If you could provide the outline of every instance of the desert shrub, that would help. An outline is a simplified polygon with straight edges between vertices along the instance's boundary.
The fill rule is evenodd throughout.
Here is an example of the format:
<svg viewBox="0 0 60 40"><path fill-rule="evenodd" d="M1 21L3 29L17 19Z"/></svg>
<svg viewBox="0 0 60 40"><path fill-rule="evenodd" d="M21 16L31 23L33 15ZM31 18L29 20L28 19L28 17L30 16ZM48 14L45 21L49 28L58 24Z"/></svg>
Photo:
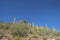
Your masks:
<svg viewBox="0 0 60 40"><path fill-rule="evenodd" d="M3 36L3 33L0 29L0 40Z"/></svg>
<svg viewBox="0 0 60 40"><path fill-rule="evenodd" d="M3 33L1 29L0 32L1 35Z"/></svg>
<svg viewBox="0 0 60 40"><path fill-rule="evenodd" d="M0 29L1 29L5 26L0 25Z"/></svg>
<svg viewBox="0 0 60 40"><path fill-rule="evenodd" d="M23 39L19 37L21 36L17 36L13 39L16 40L21 40Z"/></svg>
<svg viewBox="0 0 60 40"><path fill-rule="evenodd" d="M27 35L29 31L29 27L26 25L20 25L15 27L14 27L10 29L11 32L13 36L17 36L18 35L22 37L27 36Z"/></svg>
<svg viewBox="0 0 60 40"><path fill-rule="evenodd" d="M11 33L15 36L17 36L18 35L22 37L23 37L24 35L25 37L27 32L25 31L21 31L17 30Z"/></svg>
<svg viewBox="0 0 60 40"><path fill-rule="evenodd" d="M0 25L0 29L9 29L10 26L4 25Z"/></svg>
<svg viewBox="0 0 60 40"><path fill-rule="evenodd" d="M43 37L43 40L47 40L47 38L45 37Z"/></svg>
<svg viewBox="0 0 60 40"><path fill-rule="evenodd" d="M56 40L60 40L59 38L56 38Z"/></svg>

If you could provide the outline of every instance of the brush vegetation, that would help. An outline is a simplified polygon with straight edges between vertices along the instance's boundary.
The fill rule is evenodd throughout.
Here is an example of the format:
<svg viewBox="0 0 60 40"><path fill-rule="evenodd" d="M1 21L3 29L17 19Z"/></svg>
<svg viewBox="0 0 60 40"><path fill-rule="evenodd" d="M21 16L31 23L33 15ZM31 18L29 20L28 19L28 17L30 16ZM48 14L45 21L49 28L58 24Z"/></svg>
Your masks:
<svg viewBox="0 0 60 40"><path fill-rule="evenodd" d="M60 32L56 30L48 28L48 26L39 26L28 23L28 21L24 20L17 22L4 22L0 21L0 40L49 40L47 39L52 40L54 38L56 40L60 40Z"/></svg>

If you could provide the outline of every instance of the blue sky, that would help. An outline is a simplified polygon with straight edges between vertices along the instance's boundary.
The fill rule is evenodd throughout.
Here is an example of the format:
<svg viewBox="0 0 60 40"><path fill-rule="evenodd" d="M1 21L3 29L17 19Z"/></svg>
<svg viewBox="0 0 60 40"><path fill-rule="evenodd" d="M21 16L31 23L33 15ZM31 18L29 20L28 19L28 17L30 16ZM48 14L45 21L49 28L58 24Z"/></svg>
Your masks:
<svg viewBox="0 0 60 40"><path fill-rule="evenodd" d="M33 23L37 25L43 25L43 27L46 23L51 29L53 26L57 29L60 30L60 0L0 0L0 20L5 21L10 21L8 22L13 21L13 19L16 15L16 19L17 21L20 20L24 20L24 19L28 20L28 21Z"/></svg>

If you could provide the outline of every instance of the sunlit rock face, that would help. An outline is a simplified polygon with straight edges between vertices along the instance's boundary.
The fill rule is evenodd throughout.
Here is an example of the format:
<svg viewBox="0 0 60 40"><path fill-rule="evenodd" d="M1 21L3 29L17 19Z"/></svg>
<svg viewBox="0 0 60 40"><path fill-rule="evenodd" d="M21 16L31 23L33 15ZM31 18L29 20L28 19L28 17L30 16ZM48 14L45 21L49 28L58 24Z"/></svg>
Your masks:
<svg viewBox="0 0 60 40"><path fill-rule="evenodd" d="M23 20L18 23L24 24L27 24L29 22L27 20Z"/></svg>

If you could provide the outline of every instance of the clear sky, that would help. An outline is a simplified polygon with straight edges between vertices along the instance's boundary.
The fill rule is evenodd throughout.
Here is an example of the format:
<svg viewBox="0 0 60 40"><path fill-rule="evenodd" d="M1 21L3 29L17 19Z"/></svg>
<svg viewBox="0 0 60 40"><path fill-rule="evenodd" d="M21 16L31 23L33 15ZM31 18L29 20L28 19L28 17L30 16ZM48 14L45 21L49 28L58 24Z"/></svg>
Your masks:
<svg viewBox="0 0 60 40"><path fill-rule="evenodd" d="M7 21L13 21L13 19L16 15L16 19L17 21L20 20L26 19L27 20L34 23L35 24L39 25L43 25L43 27L46 23L49 27L53 27L53 25L56 29L60 30L60 0L0 0L0 20Z"/></svg>

